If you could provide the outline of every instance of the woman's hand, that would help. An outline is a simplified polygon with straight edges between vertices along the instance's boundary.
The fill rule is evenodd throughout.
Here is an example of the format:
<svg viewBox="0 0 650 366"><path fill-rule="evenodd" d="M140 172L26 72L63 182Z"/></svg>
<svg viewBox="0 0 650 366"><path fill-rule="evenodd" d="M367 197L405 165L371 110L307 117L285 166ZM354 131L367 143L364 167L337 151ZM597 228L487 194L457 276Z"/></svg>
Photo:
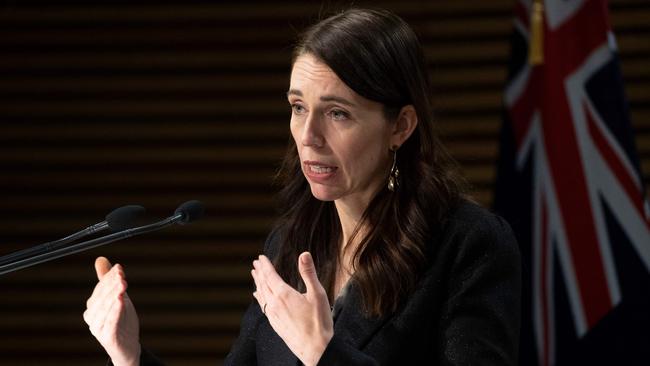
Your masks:
<svg viewBox="0 0 650 366"><path fill-rule="evenodd" d="M292 352L307 366L316 365L333 335L333 322L326 292L317 277L316 270L310 253L304 251L298 259L299 272L306 286L306 292L301 294L282 280L267 257L262 255L252 263L255 268L251 271L257 291L253 293L276 333L282 338Z"/></svg>
<svg viewBox="0 0 650 366"><path fill-rule="evenodd" d="M83 315L84 319L89 326L91 332L105 349L115 366L132 365L138 365L141 351L139 340L139 321L134 307L126 292L127 284L122 266L118 263L113 267L105 257L98 257L95 262L95 268L99 281L87 303L87 308Z"/></svg>

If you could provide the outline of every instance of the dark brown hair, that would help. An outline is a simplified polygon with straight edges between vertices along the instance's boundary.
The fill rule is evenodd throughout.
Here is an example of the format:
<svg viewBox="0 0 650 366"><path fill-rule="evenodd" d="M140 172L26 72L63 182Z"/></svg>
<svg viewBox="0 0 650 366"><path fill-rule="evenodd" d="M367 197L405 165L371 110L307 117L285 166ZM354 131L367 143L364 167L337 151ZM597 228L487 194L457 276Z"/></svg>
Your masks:
<svg viewBox="0 0 650 366"><path fill-rule="evenodd" d="M354 272L352 280L361 292L365 312L374 317L394 312L415 287L427 265L427 258L435 248L434 237L443 224L445 215L459 199L461 184L455 173L455 165L433 132L430 84L422 48L412 29L398 16L384 10L349 9L319 22L306 30L294 49L294 60L302 54L310 54L329 66L346 85L363 97L383 104L387 119L394 120L403 106L414 105L418 119L417 129L397 152L397 162L400 172L400 185L394 193L383 186L370 202L351 240L355 240L361 226L367 228L352 258ZM334 203L320 201L312 196L308 183L303 175L295 144L292 140L277 177L283 187L279 194L281 216L276 229L282 243L274 260L277 270L289 284L300 290L305 290L297 268L297 256L304 251L310 251L315 261L319 278L331 299L341 249L342 231Z"/></svg>

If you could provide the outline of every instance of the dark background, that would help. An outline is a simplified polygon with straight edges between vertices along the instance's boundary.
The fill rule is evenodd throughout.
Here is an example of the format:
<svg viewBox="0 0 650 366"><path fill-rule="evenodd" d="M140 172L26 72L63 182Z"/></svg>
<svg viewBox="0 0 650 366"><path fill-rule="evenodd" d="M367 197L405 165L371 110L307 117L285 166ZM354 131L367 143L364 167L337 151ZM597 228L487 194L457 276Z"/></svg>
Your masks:
<svg viewBox="0 0 650 366"><path fill-rule="evenodd" d="M152 218L168 216L180 202L200 198L207 206L207 217L198 223L116 243L0 277L0 365L102 365L106 357L82 320L85 302L96 282L93 266L94 257L102 254L126 266L131 295L142 321L142 342L173 365L216 365L225 356L238 330L240 316L251 300L250 262L259 251L274 218L272 178L288 141L289 108L284 95L288 86L291 45L298 31L319 18L318 14L353 2L327 3L296 1L26 1L0 1L0 254L61 237L99 221L112 209L131 202L146 206ZM513 1L411 1L354 2L388 8L400 14L416 29L426 49L435 86L435 101L439 132L463 168L478 202L491 206L502 97L509 49ZM646 186L650 180L650 3L645 0L617 0L610 3L612 23L618 39L625 82Z"/></svg>

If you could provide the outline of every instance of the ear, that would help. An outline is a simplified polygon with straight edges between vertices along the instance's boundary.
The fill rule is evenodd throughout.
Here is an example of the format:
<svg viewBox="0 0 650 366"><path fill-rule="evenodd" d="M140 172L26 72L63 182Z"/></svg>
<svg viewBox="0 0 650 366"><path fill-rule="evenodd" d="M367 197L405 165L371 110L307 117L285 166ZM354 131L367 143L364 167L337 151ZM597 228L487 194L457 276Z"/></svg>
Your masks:
<svg viewBox="0 0 650 366"><path fill-rule="evenodd" d="M409 138L417 126L418 120L416 111L413 105L406 105L401 109L393 128L390 139L390 147L396 146L399 147Z"/></svg>

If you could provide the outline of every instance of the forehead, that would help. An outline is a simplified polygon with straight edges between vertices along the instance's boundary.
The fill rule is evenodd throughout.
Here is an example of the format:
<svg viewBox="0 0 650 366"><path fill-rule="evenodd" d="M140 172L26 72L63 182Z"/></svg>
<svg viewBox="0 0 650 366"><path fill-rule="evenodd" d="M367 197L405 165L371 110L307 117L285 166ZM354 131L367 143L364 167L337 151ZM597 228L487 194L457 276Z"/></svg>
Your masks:
<svg viewBox="0 0 650 366"><path fill-rule="evenodd" d="M335 74L331 68L310 54L305 54L298 57L293 65L290 82L290 91L299 91L303 94L312 94L316 95L327 94L335 94L353 99L361 98L353 91Z"/></svg>

